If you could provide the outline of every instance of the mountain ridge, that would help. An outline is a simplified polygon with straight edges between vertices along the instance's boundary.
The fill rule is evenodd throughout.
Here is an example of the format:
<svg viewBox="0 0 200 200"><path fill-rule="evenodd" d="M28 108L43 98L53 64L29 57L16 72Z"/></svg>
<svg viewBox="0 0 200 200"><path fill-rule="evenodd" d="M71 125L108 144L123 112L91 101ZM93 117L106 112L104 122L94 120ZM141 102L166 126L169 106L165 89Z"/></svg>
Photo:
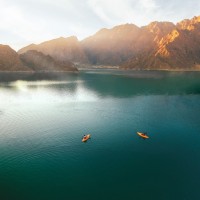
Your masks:
<svg viewBox="0 0 200 200"><path fill-rule="evenodd" d="M19 55L18 53L9 46L0 44L0 72L56 72L60 71L69 72L74 72L78 71L74 64L69 61L63 62L55 61L51 56L47 56L40 52L34 51L36 50L31 50Z"/></svg>
<svg viewBox="0 0 200 200"><path fill-rule="evenodd" d="M86 38L80 41L74 36L66 38L59 38L41 43L37 45L30 45L18 51L19 54L29 50L36 50L42 52L43 54L52 56L56 61L70 61L78 65L107 65L114 66L118 65L122 69L196 69L200 64L200 16L196 16L191 19L185 19L175 24L171 22L163 21L165 22L154 21L145 26L139 27L133 24L125 24L116 26L110 29L104 28L98 31L93 35Z"/></svg>

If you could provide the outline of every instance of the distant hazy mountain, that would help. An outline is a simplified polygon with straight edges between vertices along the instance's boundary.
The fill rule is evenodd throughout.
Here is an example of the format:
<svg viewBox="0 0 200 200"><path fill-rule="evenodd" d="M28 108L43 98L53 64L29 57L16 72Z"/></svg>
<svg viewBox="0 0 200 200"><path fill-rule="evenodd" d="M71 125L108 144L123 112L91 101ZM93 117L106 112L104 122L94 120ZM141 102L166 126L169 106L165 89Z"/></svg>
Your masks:
<svg viewBox="0 0 200 200"><path fill-rule="evenodd" d="M12 49L7 45L0 45L0 71L30 71L32 70L25 66L24 65L19 58L18 54Z"/></svg>
<svg viewBox="0 0 200 200"><path fill-rule="evenodd" d="M49 55L57 61L60 61L65 62L70 61L76 64L83 63L88 63L88 61L84 51L83 50L81 45L80 44L80 43L76 37L72 36L73 37L64 38L62 37L48 41L42 43L38 45L32 44L19 50L18 53L21 54L26 52L27 51L32 50L36 50L46 55Z"/></svg>
<svg viewBox="0 0 200 200"><path fill-rule="evenodd" d="M138 45L141 45L136 41L140 40L140 28L132 24L125 24L127 25L123 25L117 26L112 29L103 29L99 31L94 35L85 39L81 43L86 54L90 62L95 65L118 65L121 63L125 62L135 51L139 49ZM146 42L145 40L144 43Z"/></svg>
<svg viewBox="0 0 200 200"><path fill-rule="evenodd" d="M176 25L170 22L153 22L146 26L138 27L132 24L128 24L117 26L111 29L103 29L99 31L94 35L87 38L79 42L76 37L60 38L42 43L38 45L30 45L18 51L19 54L23 53L29 50L36 50L51 56L58 61L70 61L77 64L108 65L114 66L115 65L119 65L124 69L196 69L200 68L200 17L195 17L193 18L184 20L176 24Z"/></svg>
<svg viewBox="0 0 200 200"><path fill-rule="evenodd" d="M32 69L34 71L51 71L49 72L56 71L77 71L77 68L75 68L74 64L69 61L62 62L58 61L56 61L50 56L45 55L42 53L35 50L30 50L25 53L20 55L20 58L24 64L25 65Z"/></svg>

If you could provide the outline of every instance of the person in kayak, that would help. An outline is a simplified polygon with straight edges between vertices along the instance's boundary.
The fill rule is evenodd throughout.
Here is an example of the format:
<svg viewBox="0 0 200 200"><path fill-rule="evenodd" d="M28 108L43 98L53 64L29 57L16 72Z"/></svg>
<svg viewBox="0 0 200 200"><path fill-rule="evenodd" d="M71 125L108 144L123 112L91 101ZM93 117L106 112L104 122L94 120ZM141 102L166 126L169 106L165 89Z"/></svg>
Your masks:
<svg viewBox="0 0 200 200"><path fill-rule="evenodd" d="M84 134L83 139L86 139L88 137L85 135Z"/></svg>

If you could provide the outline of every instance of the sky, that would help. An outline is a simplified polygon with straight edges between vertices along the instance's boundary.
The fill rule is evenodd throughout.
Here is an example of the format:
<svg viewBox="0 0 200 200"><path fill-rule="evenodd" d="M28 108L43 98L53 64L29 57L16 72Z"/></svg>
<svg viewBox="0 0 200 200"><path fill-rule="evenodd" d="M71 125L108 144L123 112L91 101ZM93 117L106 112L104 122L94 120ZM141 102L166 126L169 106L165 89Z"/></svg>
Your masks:
<svg viewBox="0 0 200 200"><path fill-rule="evenodd" d="M189 0L185 1L181 0L0 0L0 44L5 44L10 45L13 49L17 50L32 43L38 44L44 41L60 37L68 37L73 35L77 36L79 40L81 40L95 33L102 28L111 28L114 26L122 24L131 23L140 26L146 25L153 21L170 21L176 23L184 19L189 19L195 16L200 16L200 0Z"/></svg>

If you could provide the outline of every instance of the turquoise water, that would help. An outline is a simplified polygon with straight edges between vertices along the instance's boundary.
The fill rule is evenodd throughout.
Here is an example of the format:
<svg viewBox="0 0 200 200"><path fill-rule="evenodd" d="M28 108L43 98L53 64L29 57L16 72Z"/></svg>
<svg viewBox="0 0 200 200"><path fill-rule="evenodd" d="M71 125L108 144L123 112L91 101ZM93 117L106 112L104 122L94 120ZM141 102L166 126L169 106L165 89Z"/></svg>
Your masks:
<svg viewBox="0 0 200 200"><path fill-rule="evenodd" d="M75 200L133 200L200 200L200 194L199 190L200 180L200 72L169 72L115 71L109 70L97 71L83 71L78 74L59 74L55 75L31 74L0 74L0 199L5 200L9 199L44 200L64 199ZM150 139L144 140L135 135L137 131L148 132ZM92 137L87 143L82 143L81 138L85 133L90 133Z"/></svg>

